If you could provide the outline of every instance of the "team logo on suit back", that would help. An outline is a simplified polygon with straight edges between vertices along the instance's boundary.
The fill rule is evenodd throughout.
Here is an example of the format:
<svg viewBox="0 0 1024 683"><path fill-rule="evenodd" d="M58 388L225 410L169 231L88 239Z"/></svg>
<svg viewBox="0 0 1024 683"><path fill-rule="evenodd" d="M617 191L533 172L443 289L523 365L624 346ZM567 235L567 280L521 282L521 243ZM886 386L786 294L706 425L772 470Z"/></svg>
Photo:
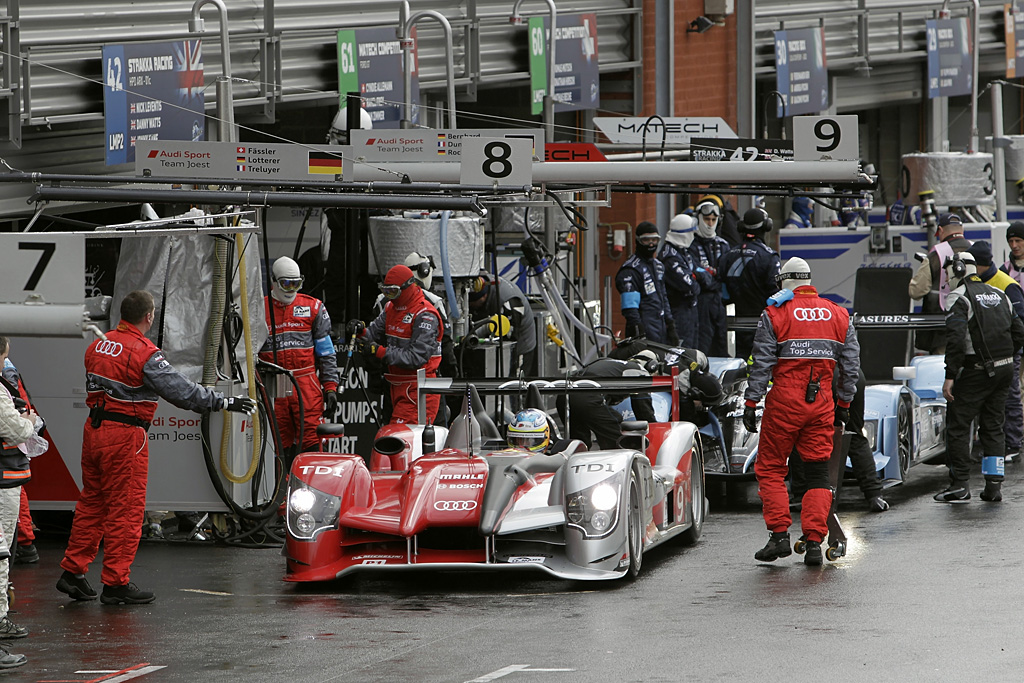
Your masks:
<svg viewBox="0 0 1024 683"><path fill-rule="evenodd" d="M107 340L102 340L97 343L95 350L96 353L113 357L117 357L123 352L123 346L121 343Z"/></svg>
<svg viewBox="0 0 1024 683"><path fill-rule="evenodd" d="M832 319L832 311L827 308L796 308L793 313L795 319L801 321L827 321Z"/></svg>

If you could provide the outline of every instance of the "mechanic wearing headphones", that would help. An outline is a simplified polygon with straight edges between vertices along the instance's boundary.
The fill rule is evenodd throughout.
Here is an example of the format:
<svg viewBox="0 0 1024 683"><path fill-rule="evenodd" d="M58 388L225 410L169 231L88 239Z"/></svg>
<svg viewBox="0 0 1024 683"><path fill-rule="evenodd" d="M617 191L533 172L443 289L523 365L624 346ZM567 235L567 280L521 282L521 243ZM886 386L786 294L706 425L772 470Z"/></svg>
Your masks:
<svg viewBox="0 0 1024 683"><path fill-rule="evenodd" d="M763 241L763 235L772 229L773 221L763 209L754 207L745 213L738 229L745 235L742 243L725 254L719 262L719 276L723 278L729 301L735 304L737 317L758 317L764 309L766 300L778 290L776 279L780 271L780 259L777 253ZM750 354L754 339L754 331L736 331L736 357L746 359Z"/></svg>
<svg viewBox="0 0 1024 683"><path fill-rule="evenodd" d="M645 221L638 224L635 229L634 254L623 262L615 276L615 285L620 294L621 311L626 323L625 338L645 337L650 341L677 347L679 341L665 284L665 265L655 257L660 239L657 226L650 222Z"/></svg>
<svg viewBox="0 0 1024 683"><path fill-rule="evenodd" d="M300 293L304 280L297 263L289 257L278 257L272 267L271 295L265 298L267 325L274 325L259 353L261 359L292 371L301 394L303 423L299 424L298 395L282 396L275 399L275 417L284 449L301 447L302 451L319 451L319 439L315 432L322 416L333 416L338 406L337 386L339 381L335 348L330 336L332 327L326 308L319 299Z"/></svg>
<svg viewBox="0 0 1024 683"><path fill-rule="evenodd" d="M420 367L424 369L428 378L436 377L441 360L441 343L443 332L441 316L424 295L424 290L417 284L413 271L407 266L400 264L391 267L379 288L387 300L384 311L364 329L360 321L349 321L347 333L357 335L355 341L361 352L382 361L387 367L385 378L391 386L392 414L390 423L418 423L418 408L416 388L416 375ZM439 394L427 394L426 399L426 424L434 423L441 399Z"/></svg>
<svg viewBox="0 0 1024 683"><path fill-rule="evenodd" d="M928 256L917 269L908 286L908 290L911 298L922 302L922 313L939 313L946 310L946 299L951 289L944 267L945 262L955 254L966 251L972 243L963 236L964 229L960 217L953 213L943 213L939 218L936 233L937 242L932 248ZM915 346L928 351L932 354L943 354L945 346L945 335L940 332L915 334Z"/></svg>
<svg viewBox="0 0 1024 683"><path fill-rule="evenodd" d="M1010 276L996 267L993 262L991 246L985 241L976 241L967 251L974 256L979 278L985 283L1003 291L1009 300L1016 316L1024 322L1024 289ZM1005 405L1004 433L1005 437L1005 462L1012 462L1020 451L1024 434L1024 408L1021 403L1020 383L1011 379ZM1014 354L1013 377L1019 378L1021 359L1020 353Z"/></svg>
<svg viewBox="0 0 1024 683"><path fill-rule="evenodd" d="M791 554L789 527L792 521L785 481L787 460L798 443L808 488L802 499L801 522L806 545L805 565L822 564L821 544L827 533L827 518L833 498L827 468L833 449L834 421L849 423L849 406L854 397L859 368L859 343L847 310L819 296L811 282L810 268L802 258L788 259L779 276L780 291L770 300L759 321L753 347L753 362L745 394L744 427L751 432L757 431L755 406L767 392L755 469L764 516L770 537L765 547L754 554L758 561L771 561ZM833 372L841 373L834 402L832 394Z"/></svg>
<svg viewBox="0 0 1024 683"><path fill-rule="evenodd" d="M1004 408L1013 374L1013 359L1024 344L1024 324L1014 313L1009 300L1002 291L982 282L976 272L975 256L966 251L948 258L945 269L948 282L953 289L946 300L946 338L944 396L947 401L947 458L950 486L934 496L935 501L952 503L965 502L971 498L968 484L970 469L971 423L977 418L983 452L982 469L986 484L981 496L983 501L1000 502L1005 449Z"/></svg>

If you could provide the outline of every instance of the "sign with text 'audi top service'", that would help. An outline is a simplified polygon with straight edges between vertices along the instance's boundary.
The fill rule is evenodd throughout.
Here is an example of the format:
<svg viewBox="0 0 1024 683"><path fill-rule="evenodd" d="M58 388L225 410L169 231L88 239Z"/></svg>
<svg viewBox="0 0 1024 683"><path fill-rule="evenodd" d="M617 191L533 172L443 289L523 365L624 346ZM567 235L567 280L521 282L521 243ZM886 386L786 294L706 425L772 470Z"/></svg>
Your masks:
<svg viewBox="0 0 1024 683"><path fill-rule="evenodd" d="M203 140L205 135L205 99L201 41L197 39L168 43L110 45L102 47L102 60L104 75L105 165L129 164L135 160L137 142L145 140Z"/></svg>
<svg viewBox="0 0 1024 683"><path fill-rule="evenodd" d="M193 177L199 179L233 178L238 180L255 179L307 180L328 181L339 179L343 174L343 157L351 156L351 147L344 146L218 142L197 142L147 141L138 142L136 161L136 174L148 174L157 177Z"/></svg>
<svg viewBox="0 0 1024 683"><path fill-rule="evenodd" d="M358 160L373 162L393 161L412 162L460 162L465 139L478 138L504 138L533 140L533 158L539 160L544 158L545 141L543 129L405 129L397 131L356 130L350 132L350 141L354 156Z"/></svg>
<svg viewBox="0 0 1024 683"><path fill-rule="evenodd" d="M658 117L652 119L648 117L594 117L594 124L612 143L642 145L646 136L646 143L649 148L656 149L661 143L664 134L665 143L675 145L689 144L692 137L719 138L737 138L736 134L721 117Z"/></svg>

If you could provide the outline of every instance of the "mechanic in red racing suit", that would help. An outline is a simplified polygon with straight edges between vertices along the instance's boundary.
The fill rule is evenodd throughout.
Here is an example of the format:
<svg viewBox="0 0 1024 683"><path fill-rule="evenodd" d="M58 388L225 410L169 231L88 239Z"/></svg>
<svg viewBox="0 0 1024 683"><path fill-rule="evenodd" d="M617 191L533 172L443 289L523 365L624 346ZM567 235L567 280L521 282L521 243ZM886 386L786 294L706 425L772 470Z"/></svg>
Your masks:
<svg viewBox="0 0 1024 683"><path fill-rule="evenodd" d="M273 263L271 296L266 298L266 315L268 326L273 325L274 332L268 337L259 354L261 359L292 371L302 399L302 422L300 426L299 398L295 393L275 398L275 416L283 447L287 450L300 444L302 452L319 450L319 440L315 432L322 416L334 417L337 407L338 373L335 348L330 336L331 322L325 306L319 299L298 292L304 281L296 261L287 257L280 257Z"/></svg>
<svg viewBox="0 0 1024 683"><path fill-rule="evenodd" d="M810 283L810 269L804 260L795 257L786 262L779 275L781 290L770 298L756 330L752 352L753 362L745 395L744 426L749 432L757 431L755 407L767 390L755 470L765 521L771 536L766 546L754 555L758 561L771 561L791 554L788 529L791 523L788 494L784 480L787 473L787 460L796 445L804 465L807 489L802 500L801 523L806 545L805 565L822 564L821 543L827 533L827 518L832 498L827 466L833 448L833 421L848 422L850 404L855 394L859 368L859 344L847 310L821 297ZM832 396L833 371L840 372L835 403Z"/></svg>
<svg viewBox="0 0 1024 683"><path fill-rule="evenodd" d="M413 270L399 263L389 270L380 289L388 301L382 313L363 330L357 320L355 329L349 327L349 333L359 334L356 341L363 353L376 357L387 365L386 379L391 386L391 395L393 406L391 423L418 423L418 408L416 390L416 372L423 367L427 377L436 377L441 358L441 342L443 331L440 314L425 297L422 290L416 283ZM436 394L426 395L426 421L432 424L439 408L440 396Z"/></svg>
<svg viewBox="0 0 1024 683"><path fill-rule="evenodd" d="M89 346L85 355L87 402L91 414L84 427L81 462L83 486L75 511L69 542L61 566L64 570L56 588L77 600L92 600L98 596L84 576L103 542L104 553L101 580L104 586L101 601L106 604L142 604L152 602L156 596L129 582L130 572L140 541L145 509L148 468L148 432L161 397L180 408L201 412L224 409L252 414L256 403L247 397L229 397L195 383L176 371L159 348L144 336L153 325L155 310L153 295L143 290L128 293L120 304L121 321L117 328Z"/></svg>

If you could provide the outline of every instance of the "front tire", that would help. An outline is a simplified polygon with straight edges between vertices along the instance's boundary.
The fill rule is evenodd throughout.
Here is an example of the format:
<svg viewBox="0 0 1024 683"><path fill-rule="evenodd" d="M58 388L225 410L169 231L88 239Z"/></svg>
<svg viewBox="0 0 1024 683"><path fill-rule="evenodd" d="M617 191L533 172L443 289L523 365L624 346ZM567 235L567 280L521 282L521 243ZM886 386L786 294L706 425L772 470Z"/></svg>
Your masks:
<svg viewBox="0 0 1024 683"><path fill-rule="evenodd" d="M899 472L901 481L906 481L911 462L912 447L910 409L909 401L901 397L898 407L897 416L897 439Z"/></svg>
<svg viewBox="0 0 1024 683"><path fill-rule="evenodd" d="M690 470L690 494L689 498L691 525L682 535L683 541L688 545L696 544L701 537L705 514L705 484L702 460L699 449L696 445L691 455Z"/></svg>
<svg viewBox="0 0 1024 683"><path fill-rule="evenodd" d="M632 471L630 475L629 485L627 514L628 524L628 539L629 565L628 574L630 578L636 578L640 572L642 566L644 543L644 535L639 485L636 472Z"/></svg>

